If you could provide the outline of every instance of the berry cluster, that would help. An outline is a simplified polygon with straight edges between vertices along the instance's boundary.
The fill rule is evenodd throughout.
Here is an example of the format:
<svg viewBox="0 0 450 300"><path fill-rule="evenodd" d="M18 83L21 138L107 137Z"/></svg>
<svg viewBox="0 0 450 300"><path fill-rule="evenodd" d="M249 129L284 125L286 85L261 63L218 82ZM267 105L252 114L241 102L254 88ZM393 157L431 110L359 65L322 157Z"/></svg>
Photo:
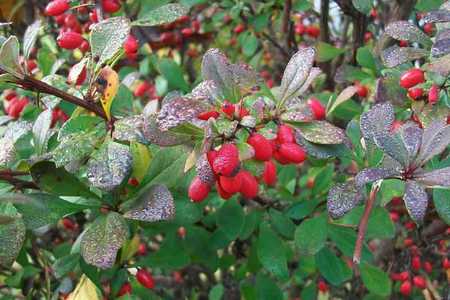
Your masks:
<svg viewBox="0 0 450 300"><path fill-rule="evenodd" d="M311 22L310 18L305 18L305 16L300 14L295 15L295 19L294 32L299 36L303 36L305 35L313 39L317 39L320 35L320 30L319 26Z"/></svg>
<svg viewBox="0 0 450 300"><path fill-rule="evenodd" d="M409 70L402 74L400 78L400 86L408 90L408 95L412 100L416 101L424 99L424 92L423 88L419 86L421 84L425 82L425 78L424 71L418 68L414 68ZM437 85L433 84L430 88L428 92L428 102L431 104L435 104L439 99L440 88Z"/></svg>

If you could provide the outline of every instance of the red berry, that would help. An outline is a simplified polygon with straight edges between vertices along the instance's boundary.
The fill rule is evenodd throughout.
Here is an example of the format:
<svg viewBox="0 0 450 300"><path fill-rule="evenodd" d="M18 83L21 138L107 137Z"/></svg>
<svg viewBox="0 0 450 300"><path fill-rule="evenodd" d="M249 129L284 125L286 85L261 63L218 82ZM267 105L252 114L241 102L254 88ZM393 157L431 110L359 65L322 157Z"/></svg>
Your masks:
<svg viewBox="0 0 450 300"><path fill-rule="evenodd" d="M409 279L409 273L405 271L404 271L400 273L399 274L399 280L401 281L405 281Z"/></svg>
<svg viewBox="0 0 450 300"><path fill-rule="evenodd" d="M90 45L88 41L87 40L83 40L83 42L82 42L80 47L78 48L84 53L86 52L89 51L90 47Z"/></svg>
<svg viewBox="0 0 450 300"><path fill-rule="evenodd" d="M411 282L409 281L404 281L400 286L400 293L405 296L409 296L411 293L412 289Z"/></svg>
<svg viewBox="0 0 450 300"><path fill-rule="evenodd" d="M295 25L294 30L297 35L303 35L305 33L306 27L302 24L300 23Z"/></svg>
<svg viewBox="0 0 450 300"><path fill-rule="evenodd" d="M33 72L37 67L37 64L35 60L27 60L27 69L29 72Z"/></svg>
<svg viewBox="0 0 450 300"><path fill-rule="evenodd" d="M207 158L210 166L212 166L214 161L218 155L219 152L215 150L211 150L207 152Z"/></svg>
<svg viewBox="0 0 450 300"><path fill-rule="evenodd" d="M124 44L124 50L126 54L133 54L137 52L139 48L139 44L137 39L132 35L130 34L127 38Z"/></svg>
<svg viewBox="0 0 450 300"><path fill-rule="evenodd" d="M280 146L279 151L280 155L292 163L299 163L303 162L306 158L306 154L302 147L294 143L285 143Z"/></svg>
<svg viewBox="0 0 450 300"><path fill-rule="evenodd" d="M370 12L370 16L375 19L378 17L378 14L376 9L374 8L372 8Z"/></svg>
<svg viewBox="0 0 450 300"><path fill-rule="evenodd" d="M240 173L237 174L237 175L233 177L229 177L221 176L219 178L219 182L220 186L226 193L230 194L234 194L240 191L241 187L242 180L241 179Z"/></svg>
<svg viewBox="0 0 450 300"><path fill-rule="evenodd" d="M400 40L399 42L399 46L402 47L408 47L408 41L404 40Z"/></svg>
<svg viewBox="0 0 450 300"><path fill-rule="evenodd" d="M81 45L84 40L80 33L69 31L67 32L61 32L58 37L57 40L58 45L62 48L67 49L75 49L81 46Z"/></svg>
<svg viewBox="0 0 450 300"><path fill-rule="evenodd" d="M318 284L317 285L318 290L324 293L326 293L329 289L328 285L323 280L319 280Z"/></svg>
<svg viewBox="0 0 450 300"><path fill-rule="evenodd" d="M6 99L4 100L10 101L17 96L16 92L14 90L8 89L9 90L4 90L3 95L3 97Z"/></svg>
<svg viewBox="0 0 450 300"><path fill-rule="evenodd" d="M249 172L244 170L240 172L241 180L242 182L240 192L245 198L250 199L251 199L257 196L259 187L256 178Z"/></svg>
<svg viewBox="0 0 450 300"><path fill-rule="evenodd" d="M312 189L314 187L315 183L315 179L313 178L308 178L306 183L306 187L309 189Z"/></svg>
<svg viewBox="0 0 450 300"><path fill-rule="evenodd" d="M223 20L224 23L229 24L227 23L231 22L232 18L230 15L224 15Z"/></svg>
<svg viewBox="0 0 450 300"><path fill-rule="evenodd" d="M220 115L220 113L216 111L206 111L208 112L203 112L198 115L197 118L201 120L205 120L205 121L209 119L209 118L213 118L215 119L219 117Z"/></svg>
<svg viewBox="0 0 450 300"><path fill-rule="evenodd" d="M315 98L311 98L309 99L308 99L307 103L309 106L309 107L313 113L315 119L320 120L325 118L326 111L325 108L319 100Z"/></svg>
<svg viewBox="0 0 450 300"><path fill-rule="evenodd" d="M147 91L151 88L151 84L146 81L142 82L143 83L138 84L134 90L134 96L136 97L140 97L144 96Z"/></svg>
<svg viewBox="0 0 450 300"><path fill-rule="evenodd" d="M235 144L228 143L230 144L224 144L220 149L217 156L213 162L212 166L215 173L219 175L226 176L231 176L237 169L239 165L239 153L238 149Z"/></svg>
<svg viewBox="0 0 450 300"><path fill-rule="evenodd" d="M448 258L444 258L442 262L442 266L445 270L450 269L450 260Z"/></svg>
<svg viewBox="0 0 450 300"><path fill-rule="evenodd" d="M365 43L368 43L373 37L373 36L372 32L369 31L365 32L364 37L364 39Z"/></svg>
<svg viewBox="0 0 450 300"><path fill-rule="evenodd" d="M413 87L418 84L423 83L425 80L424 73L421 69L415 68L409 70L402 74L400 78L400 86L406 89Z"/></svg>
<svg viewBox="0 0 450 300"><path fill-rule="evenodd" d="M185 23L189 21L190 21L190 17L186 15L184 15L180 17L176 20L176 22L181 23Z"/></svg>
<svg viewBox="0 0 450 300"><path fill-rule="evenodd" d="M121 6L120 2L116 0L102 0L102 2L101 2L103 10L108 13L114 13L120 10Z"/></svg>
<svg viewBox="0 0 450 300"><path fill-rule="evenodd" d="M62 221L62 223L65 229L72 231L76 229L77 228L76 224L72 219L68 218L63 218Z"/></svg>
<svg viewBox="0 0 450 300"><path fill-rule="evenodd" d="M177 235L182 239L184 239L186 236L186 228L182 226L178 228L177 231Z"/></svg>
<svg viewBox="0 0 450 300"><path fill-rule="evenodd" d="M393 211L391 212L390 213L390 217L393 222L398 222L400 218L400 216L397 212Z"/></svg>
<svg viewBox="0 0 450 300"><path fill-rule="evenodd" d="M279 151L274 151L273 154L274 159L278 162L283 165L287 165L291 163L291 161L290 161L282 155L281 155Z"/></svg>
<svg viewBox="0 0 450 300"><path fill-rule="evenodd" d="M136 278L139 283L143 286L149 289L153 289L155 285L155 283L151 273L144 269L139 269L136 275Z"/></svg>
<svg viewBox="0 0 450 300"><path fill-rule="evenodd" d="M72 67L69 71L68 78L68 83L75 83L75 85L81 85L85 81L87 74L86 67L82 67L84 68L77 75L78 71L76 68Z"/></svg>
<svg viewBox="0 0 450 300"><path fill-rule="evenodd" d="M235 108L234 104L230 103L229 101L225 100L222 105L222 112L223 112L230 117L232 117L234 113L235 109Z"/></svg>
<svg viewBox="0 0 450 300"><path fill-rule="evenodd" d="M234 33L238 34L242 33L245 29L245 25L243 24L238 24L233 30Z"/></svg>
<svg viewBox="0 0 450 300"><path fill-rule="evenodd" d="M244 117L249 115L250 114L248 110L242 105L240 105L239 108L238 114L240 119L244 118Z"/></svg>
<svg viewBox="0 0 450 300"><path fill-rule="evenodd" d="M119 297L123 296L127 294L131 294L132 292L132 287L130 283L128 282L124 282L117 294L118 298Z"/></svg>
<svg viewBox="0 0 450 300"><path fill-rule="evenodd" d="M295 141L293 130L290 126L285 125L281 125L278 127L277 136L277 140L280 144L287 143L294 143Z"/></svg>
<svg viewBox="0 0 450 300"><path fill-rule="evenodd" d="M136 186L135 187L139 185L139 181L134 177L132 177L128 180L128 184L132 186Z"/></svg>
<svg viewBox="0 0 450 300"><path fill-rule="evenodd" d="M27 98L25 97L21 97L23 98L15 98L9 102L8 110L7 112L9 116L16 119L20 117L20 115L25 107L29 102Z"/></svg>
<svg viewBox="0 0 450 300"><path fill-rule="evenodd" d="M89 13L89 18L93 23L97 23L98 22L98 18L96 10L95 9L93 10Z"/></svg>
<svg viewBox="0 0 450 300"><path fill-rule="evenodd" d="M409 247L413 245L414 243L414 241L410 238L406 238L403 242L403 243L405 247Z"/></svg>
<svg viewBox="0 0 450 300"><path fill-rule="evenodd" d="M218 181L216 184L216 188L218 193L221 198L226 200L232 197L232 194L228 193L224 190L223 189L220 185Z"/></svg>
<svg viewBox="0 0 450 300"><path fill-rule="evenodd" d="M145 256L147 253L147 247L145 243L140 243L137 250L137 254L141 256Z"/></svg>
<svg viewBox="0 0 450 300"><path fill-rule="evenodd" d="M313 38L316 38L320 36L320 28L317 26L311 25L306 27L305 32L307 35Z"/></svg>
<svg viewBox="0 0 450 300"><path fill-rule="evenodd" d="M66 0L54 0L50 2L49 2L46 7L45 10L46 15L51 16L57 16L62 14L67 10L70 8L69 2Z"/></svg>
<svg viewBox="0 0 450 300"><path fill-rule="evenodd" d="M413 282L414 286L420 289L425 289L426 287L426 280L421 276L418 275L413 277Z"/></svg>
<svg viewBox="0 0 450 300"><path fill-rule="evenodd" d="M432 23L426 23L423 27L424 32L430 35L431 34L433 33L434 29L434 27Z"/></svg>
<svg viewBox="0 0 450 300"><path fill-rule="evenodd" d="M368 93L368 89L367 87L363 85L358 84L356 85L357 89L357 93L359 97L363 98L367 97Z"/></svg>
<svg viewBox="0 0 450 300"><path fill-rule="evenodd" d="M191 183L188 192L189 198L194 202L200 202L204 200L208 195L210 191L210 185L202 181L199 177L195 177Z"/></svg>
<svg viewBox="0 0 450 300"><path fill-rule="evenodd" d="M409 221L407 222L406 222L404 226L405 226L406 229L410 230L414 230L416 228L416 224L414 222L410 221Z"/></svg>
<svg viewBox="0 0 450 300"><path fill-rule="evenodd" d="M79 24L77 17L73 14L67 14L65 17L64 21L64 25L69 28L74 28L80 25Z"/></svg>
<svg viewBox="0 0 450 300"><path fill-rule="evenodd" d="M265 168L262 177L265 184L269 186L273 186L276 184L277 180L277 171L275 163L272 161L270 160L265 162Z"/></svg>
<svg viewBox="0 0 450 300"><path fill-rule="evenodd" d="M166 44L170 44L174 42L174 36L172 32L164 32L160 35L160 39L161 43Z"/></svg>
<svg viewBox="0 0 450 300"><path fill-rule="evenodd" d="M193 20L191 23L192 28L194 31L195 32L201 31L200 30L201 25L200 21L196 20Z"/></svg>
<svg viewBox="0 0 450 300"><path fill-rule="evenodd" d="M65 19L67 15L65 14L61 14L57 16L55 16L55 21L58 25L63 26L65 23Z"/></svg>
<svg viewBox="0 0 450 300"><path fill-rule="evenodd" d="M419 271L421 268L421 261L419 256L414 256L411 261L411 266L412 270L417 271Z"/></svg>
<svg viewBox="0 0 450 300"><path fill-rule="evenodd" d="M438 86L434 84L433 84L430 89L428 95L428 101L430 104L434 104L438 102L439 98L439 95L440 91Z"/></svg>
<svg viewBox="0 0 450 300"><path fill-rule="evenodd" d="M247 143L251 145L255 151L255 153L254 157L256 160L265 161L270 160L272 156L272 147L270 142L263 135L256 133L254 134L253 134L248 138Z"/></svg>
<svg viewBox="0 0 450 300"><path fill-rule="evenodd" d="M421 88L410 88L408 91L408 95L411 99L415 100L419 100L423 95L423 89Z"/></svg>
<svg viewBox="0 0 450 300"><path fill-rule="evenodd" d="M423 265L423 269L428 273L431 273L433 271L433 267L431 263L432 262L426 261L425 261Z"/></svg>
<svg viewBox="0 0 450 300"><path fill-rule="evenodd" d="M189 28L183 28L181 31L182 36L186 38L191 37L193 34L194 33L193 29Z"/></svg>

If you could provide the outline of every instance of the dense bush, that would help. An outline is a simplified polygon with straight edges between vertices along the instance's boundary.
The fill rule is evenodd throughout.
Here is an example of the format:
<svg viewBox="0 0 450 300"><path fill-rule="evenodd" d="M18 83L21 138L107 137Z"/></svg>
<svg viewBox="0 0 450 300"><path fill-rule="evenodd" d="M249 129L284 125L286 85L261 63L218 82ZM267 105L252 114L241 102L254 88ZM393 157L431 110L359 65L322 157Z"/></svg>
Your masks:
<svg viewBox="0 0 450 300"><path fill-rule="evenodd" d="M450 69L450 2L435 0L374 1L368 0L280 0L264 1L144 0L64 0L17 2L5 0L0 3L2 22L0 26L0 83L2 110L0 125L0 289L1 299L340 299L445 299L449 298L450 265L448 246L450 215L450 102L448 93Z"/></svg>

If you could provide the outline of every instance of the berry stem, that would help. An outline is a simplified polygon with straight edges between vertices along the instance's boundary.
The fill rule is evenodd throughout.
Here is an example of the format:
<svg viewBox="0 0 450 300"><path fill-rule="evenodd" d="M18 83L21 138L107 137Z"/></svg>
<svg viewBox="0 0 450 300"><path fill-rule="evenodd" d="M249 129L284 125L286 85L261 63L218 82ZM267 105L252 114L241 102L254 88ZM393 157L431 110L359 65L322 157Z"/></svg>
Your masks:
<svg viewBox="0 0 450 300"><path fill-rule="evenodd" d="M362 218L360 220L358 227L358 231L357 238L354 250L353 259L355 275L359 277L358 267L360 263L361 259L361 254L369 219L372 210L375 202L377 193L379 189L379 185L374 185L371 191L364 210Z"/></svg>

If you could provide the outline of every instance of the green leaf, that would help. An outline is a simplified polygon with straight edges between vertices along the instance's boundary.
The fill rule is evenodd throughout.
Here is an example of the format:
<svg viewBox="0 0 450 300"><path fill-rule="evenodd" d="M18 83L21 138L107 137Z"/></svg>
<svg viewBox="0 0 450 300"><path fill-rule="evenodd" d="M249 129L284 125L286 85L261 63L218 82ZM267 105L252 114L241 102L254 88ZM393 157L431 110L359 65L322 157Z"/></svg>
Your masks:
<svg viewBox="0 0 450 300"><path fill-rule="evenodd" d="M265 275L259 272L256 278L256 288L257 300L280 300L284 299L283 296L282 292L278 286L272 279Z"/></svg>
<svg viewBox="0 0 450 300"><path fill-rule="evenodd" d="M0 264L1 266L9 268L16 258L20 250L25 239L25 226L23 221L20 215L17 211L15 207L10 203L2 202L0 205L0 214L12 217L16 220L14 222L4 225L0 225Z"/></svg>
<svg viewBox="0 0 450 300"><path fill-rule="evenodd" d="M93 58L98 58L97 63L97 68L101 66L106 62L116 56L121 49L130 32L131 27L130 22L127 18L121 17L113 17L94 24L91 30L90 39L91 50Z"/></svg>
<svg viewBox="0 0 450 300"><path fill-rule="evenodd" d="M231 242L238 237L242 230L244 225L245 219L245 215L240 204L235 201L227 201L221 207L216 214L216 222L218 227L226 236Z"/></svg>
<svg viewBox="0 0 450 300"><path fill-rule="evenodd" d="M356 58L359 65L363 67L367 68L375 72L377 71L376 63L370 47L367 46L358 48L357 52L357 56Z"/></svg>
<svg viewBox="0 0 450 300"><path fill-rule="evenodd" d="M68 167L71 163L75 163L80 161L86 158L89 154L93 152L96 144L98 140L95 136L96 132L92 133L76 133L65 136L61 139L60 143L52 152L53 156L52 160L55 162L56 167L59 167L63 166Z"/></svg>
<svg viewBox="0 0 450 300"><path fill-rule="evenodd" d="M436 210L441 218L448 224L450 225L450 190L440 189L433 189L433 200Z"/></svg>
<svg viewBox="0 0 450 300"><path fill-rule="evenodd" d="M270 228L267 223L261 223L259 230L259 235L257 243L257 250L258 258L264 268L273 274L280 279L283 280L287 279L289 274L288 273L286 253L283 242Z"/></svg>
<svg viewBox="0 0 450 300"><path fill-rule="evenodd" d="M180 66L172 60L164 58L159 61L158 66L160 73L168 80L169 86L173 89L179 89L185 92L189 92L189 86L183 76L184 72Z"/></svg>
<svg viewBox="0 0 450 300"><path fill-rule="evenodd" d="M209 300L221 300L224 293L224 286L221 284L216 284L210 291L208 297Z"/></svg>
<svg viewBox="0 0 450 300"><path fill-rule="evenodd" d="M76 213L88 208L90 207L87 206L76 204L70 202L53 195L41 193L34 193L30 194L14 194L10 197L4 197L7 199L17 202L15 205L18 211L22 214L25 225L29 229L36 229L47 225L54 224L59 220L65 216Z"/></svg>
<svg viewBox="0 0 450 300"><path fill-rule="evenodd" d="M319 62L325 62L333 59L338 56L342 54L346 51L344 48L337 48L333 46L330 44L323 42L319 42L316 47L317 47L317 56L316 60Z"/></svg>
<svg viewBox="0 0 450 300"><path fill-rule="evenodd" d="M323 248L322 250L318 252L315 256L316 265L322 275L327 281L336 286L338 286L351 278L352 274L351 270L342 259L338 258L332 251L327 248Z"/></svg>
<svg viewBox="0 0 450 300"><path fill-rule="evenodd" d="M179 4L174 3L172 4L168 4L146 12L141 15L139 19L133 22L133 25L138 26L154 26L161 25L166 23L170 23L176 20L180 17L188 13L188 8L184 6Z"/></svg>
<svg viewBox="0 0 450 300"><path fill-rule="evenodd" d="M98 198L95 194L91 192L87 186L80 181L73 175L68 172L63 168L57 168L53 162L43 161L33 165L30 170L34 182L38 185L41 190L61 196L78 196L88 198Z"/></svg>
<svg viewBox="0 0 450 300"><path fill-rule="evenodd" d="M125 221L121 215L115 212L111 212L107 215L100 215L87 229L82 235L80 247L82 256L87 263L102 269L107 269L112 267L116 259L117 252L128 238L128 227Z"/></svg>
<svg viewBox="0 0 450 300"><path fill-rule="evenodd" d="M47 148L47 144L49 136L49 132L52 121L52 110L48 109L39 114L34 124L32 129L33 135L33 140L36 154L41 155L45 152Z"/></svg>
<svg viewBox="0 0 450 300"><path fill-rule="evenodd" d="M41 26L41 20L37 20L28 26L24 34L23 41L23 55L25 60L27 60L28 59L37 39Z"/></svg>
<svg viewBox="0 0 450 300"><path fill-rule="evenodd" d="M182 241L178 236L174 234L170 234L165 238L160 247L158 251L151 253L144 258L140 264L140 265L147 266L154 268L157 267L165 269L174 270L178 270L190 264L191 260L189 255L186 251Z"/></svg>
<svg viewBox="0 0 450 300"><path fill-rule="evenodd" d="M388 275L380 269L367 263L362 263L360 266L360 270L363 283L369 291L375 294L382 296L389 296L391 293L391 282Z"/></svg>
<svg viewBox="0 0 450 300"><path fill-rule="evenodd" d="M118 91L115 97L116 101L113 101L112 104L111 110L111 114L115 116L127 116L132 114L133 112L133 94L125 85L121 84L120 85Z"/></svg>
<svg viewBox="0 0 450 300"><path fill-rule="evenodd" d="M345 138L345 134L343 130L337 127L326 121L312 121L314 122L302 123L296 123L295 126L300 129L300 135L308 141L313 143L320 144L339 144L343 143Z"/></svg>
<svg viewBox="0 0 450 300"><path fill-rule="evenodd" d="M295 232L295 243L298 248L300 252L308 254L313 254L317 253L320 249L324 247L326 241L327 235L327 218L325 213L323 215L306 220L301 223L297 228Z"/></svg>
<svg viewBox="0 0 450 300"><path fill-rule="evenodd" d="M292 240L294 237L295 228L295 224L284 214L275 209L271 209L269 212L271 225L277 232L285 238Z"/></svg>
<svg viewBox="0 0 450 300"><path fill-rule="evenodd" d="M356 231L352 228L345 227L329 224L328 229L328 235L331 240L335 243L337 247L344 255L348 257L352 257L354 250L357 237ZM362 261L372 261L373 257L369 249L364 243L362 253Z"/></svg>
<svg viewBox="0 0 450 300"><path fill-rule="evenodd" d="M60 279L69 273L74 271L74 269L78 266L79 262L80 256L78 253L74 253L62 257L56 260L52 266L53 271L54 269L55 277L58 279Z"/></svg>
<svg viewBox="0 0 450 300"><path fill-rule="evenodd" d="M9 73L22 79L24 71L22 67L19 62L19 42L16 36L11 36L1 45L0 52L0 68L4 69L4 70Z"/></svg>
<svg viewBox="0 0 450 300"><path fill-rule="evenodd" d="M92 116L82 115L75 117L71 118L67 121L64 124L59 131L58 136L58 140L60 140L64 137L70 134L77 133L88 132L98 129L99 125L104 123L100 117Z"/></svg>
<svg viewBox="0 0 450 300"><path fill-rule="evenodd" d="M369 15L371 10L373 1L371 0L352 0L352 3L355 8L360 12L366 15Z"/></svg>

